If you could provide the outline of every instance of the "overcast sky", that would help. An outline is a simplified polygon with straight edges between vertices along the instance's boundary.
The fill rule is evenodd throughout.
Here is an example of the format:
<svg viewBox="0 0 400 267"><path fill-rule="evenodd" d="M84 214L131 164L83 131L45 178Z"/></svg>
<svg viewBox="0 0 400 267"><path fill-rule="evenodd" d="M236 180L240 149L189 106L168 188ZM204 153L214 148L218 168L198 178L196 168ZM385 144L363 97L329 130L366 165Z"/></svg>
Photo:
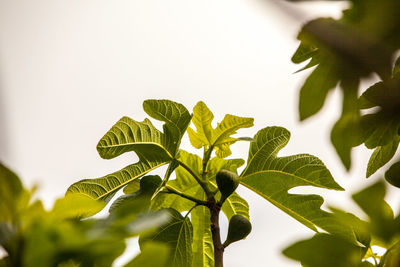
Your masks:
<svg viewBox="0 0 400 267"><path fill-rule="evenodd" d="M95 178L117 170L136 160L132 153L109 161L100 158L95 149L97 142L120 117L128 116L140 121L147 116L142 110L142 102L148 98L170 99L184 104L190 111L199 100L204 101L214 113L216 123L227 113L255 118L255 127L239 132L244 136L252 136L261 128L274 125L283 126L292 131L292 139L281 154L311 153L322 159L342 186L352 192L363 177L369 153L359 149L353 154L359 161L350 173L345 172L329 142L330 127L339 114L340 93L334 92L321 113L302 124L298 123L297 105L298 89L307 73L291 74L299 68L289 61L297 46L296 35L302 24L309 19L322 15L339 16L343 3L311 3L296 5L286 3L282 6L271 0L207 0L199 1L177 0L123 0L119 1L93 0L56 1L52 0L0 0L0 160L15 170L27 185L40 184L39 194L48 208L57 197L62 196L70 184L84 178ZM253 232L246 240L230 246L225 253L226 267L256 266L300 266L281 256L281 249L301 237L311 236L312 232L261 198L242 188L238 192L247 199L250 205ZM296 189L292 192L311 192L323 194L329 204L348 206L347 198L348 192L328 192L324 190ZM247 158L248 143L233 146L233 157ZM186 135L182 145L186 150L193 151ZM228 221L222 219L224 232Z"/></svg>

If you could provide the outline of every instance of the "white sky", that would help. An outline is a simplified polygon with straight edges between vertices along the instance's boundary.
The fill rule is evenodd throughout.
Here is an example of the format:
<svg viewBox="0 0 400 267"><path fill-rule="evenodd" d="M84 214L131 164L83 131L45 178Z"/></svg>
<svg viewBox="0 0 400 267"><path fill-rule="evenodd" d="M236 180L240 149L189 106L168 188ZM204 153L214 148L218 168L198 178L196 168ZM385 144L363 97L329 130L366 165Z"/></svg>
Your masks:
<svg viewBox="0 0 400 267"><path fill-rule="evenodd" d="M340 184L351 191L357 190L356 185L362 180L369 153L359 148L353 155L358 159L351 173L345 173L329 141L330 127L338 116L340 96L336 91L320 114L302 124L298 124L297 107L298 88L307 73L292 75L299 67L292 64L290 58L298 44L295 38L300 27L307 19L321 15L338 15L343 3L311 3L295 5L285 3L286 13L272 0L207 0L199 1L177 0L123 0L119 1L93 0L72 0L66 1L44 0L0 0L0 159L15 170L27 185L40 184L39 194L48 207L58 197L62 196L69 185L79 179L99 177L119 169L137 159L130 154L108 161L98 157L95 147L99 139L124 114L140 121L146 117L142 109L143 100L151 98L166 98L182 103L191 111L197 101L203 100L213 112L218 122L225 113L255 118L255 127L241 131L241 135L253 136L260 128L275 125L284 126L292 132L292 140L281 154L311 153L322 159ZM256 266L300 266L281 256L281 249L301 237L311 236L312 232L261 198L245 189L239 191L250 203L253 231L246 240L232 245L225 252L226 267ZM330 204L349 207L350 203L346 200L349 193L320 190L305 191L297 189L293 192L314 192L323 194ZM234 156L247 158L248 143L233 146ZM193 151L186 136L182 148ZM221 220L226 233L226 220Z"/></svg>

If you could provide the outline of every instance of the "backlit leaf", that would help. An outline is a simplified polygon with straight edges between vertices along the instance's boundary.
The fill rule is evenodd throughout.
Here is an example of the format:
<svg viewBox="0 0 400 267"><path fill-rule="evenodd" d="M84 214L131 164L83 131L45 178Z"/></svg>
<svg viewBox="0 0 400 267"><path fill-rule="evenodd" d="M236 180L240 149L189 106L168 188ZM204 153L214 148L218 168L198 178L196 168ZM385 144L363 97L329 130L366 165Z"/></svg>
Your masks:
<svg viewBox="0 0 400 267"><path fill-rule="evenodd" d="M300 186L312 186L337 190L343 190L333 179L329 171L319 159L311 155L305 154L283 157L278 157L277 154L289 141L290 134L286 129L279 127L268 127L259 131L255 136L256 142L251 143L247 165L241 176L242 177L241 184L258 194L286 213L313 230L317 230L316 226L333 233L337 233L353 241L355 240L353 232L339 224L332 214L319 209L323 202L323 198L317 195L311 195L289 194L288 191L292 188Z"/></svg>

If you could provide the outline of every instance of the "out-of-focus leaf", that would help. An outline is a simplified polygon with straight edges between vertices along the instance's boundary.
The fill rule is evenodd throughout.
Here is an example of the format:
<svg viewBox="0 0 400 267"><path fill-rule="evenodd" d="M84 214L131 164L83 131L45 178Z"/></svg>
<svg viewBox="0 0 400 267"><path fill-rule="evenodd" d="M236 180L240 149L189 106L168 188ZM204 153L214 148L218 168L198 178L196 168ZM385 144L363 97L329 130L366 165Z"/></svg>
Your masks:
<svg viewBox="0 0 400 267"><path fill-rule="evenodd" d="M104 203L93 199L85 195L79 194L69 194L62 198L56 201L52 210L52 214L57 218L63 219L72 218L78 218L89 217L97 213L104 208Z"/></svg>
<svg viewBox="0 0 400 267"><path fill-rule="evenodd" d="M379 146L375 149L370 158L368 163L366 176L369 177L373 174L379 169L392 159L392 158L397 150L400 141L400 137L396 137L392 142L384 146Z"/></svg>
<svg viewBox="0 0 400 267"><path fill-rule="evenodd" d="M316 54L318 50L315 46L309 45L305 43L301 42L299 46L295 52L291 59L293 63L298 64L303 62L311 58Z"/></svg>
<svg viewBox="0 0 400 267"><path fill-rule="evenodd" d="M167 245L170 249L170 256L168 260L168 266L175 267L184 267L191 266L192 262L192 252L193 232L192 225L188 217L183 217L178 211L171 209L167 209L170 215L170 219L168 223L163 225L155 230L152 234L147 234L140 237L139 243L142 250L144 244L149 241L154 241L163 243Z"/></svg>
<svg viewBox="0 0 400 267"><path fill-rule="evenodd" d="M312 186L337 190L343 190L334 180L329 171L319 159L311 155L305 154L283 157L278 157L277 154L288 142L291 134L286 129L279 127L268 127L259 131L255 136L256 142L251 143L247 165L241 176L242 177L241 184L258 194L289 215L311 229L317 232L317 226L329 232L336 233L355 242L355 237L353 232L339 223L332 214L319 209L323 202L323 198L317 195L311 195L289 194L287 190L299 186Z"/></svg>
<svg viewBox="0 0 400 267"><path fill-rule="evenodd" d="M287 257L301 262L303 266L312 267L354 267L361 266L362 257L361 248L351 243L346 240L336 236L325 234L316 234L313 238L297 242L284 250L283 254Z"/></svg>
<svg viewBox="0 0 400 267"><path fill-rule="evenodd" d="M138 267L142 266L151 267L163 267L167 266L167 262L169 255L169 250L168 246L162 243L150 242L146 242L143 246L140 254L136 256L133 260L126 264L125 267Z"/></svg>
<svg viewBox="0 0 400 267"><path fill-rule="evenodd" d="M10 170L0 162L0 218L0 222L10 222L14 219L17 206L18 199L23 190L22 184L18 177L15 173Z"/></svg>
<svg viewBox="0 0 400 267"><path fill-rule="evenodd" d="M386 251L386 252L381 259L381 260L378 267L400 267L400 242L398 242Z"/></svg>
<svg viewBox="0 0 400 267"><path fill-rule="evenodd" d="M390 206L384 199L386 192L386 187L384 182L380 181L365 189L360 192L353 195L353 199L370 218L370 232L381 242L385 244L390 244L393 238L398 231L398 224L395 222L392 208Z"/></svg>
<svg viewBox="0 0 400 267"><path fill-rule="evenodd" d="M330 90L336 87L338 79L333 69L329 66L318 66L310 75L306 80L300 90L299 109L300 120L303 120L313 115L319 111L322 107L325 101L327 95Z"/></svg>
<svg viewBox="0 0 400 267"><path fill-rule="evenodd" d="M392 185L400 188L400 161L399 161L395 163L386 171L385 175L385 179Z"/></svg>
<svg viewBox="0 0 400 267"><path fill-rule="evenodd" d="M135 179L135 180L129 183L128 184L128 185L124 187L123 192L126 194L130 194L136 192L140 189L140 181L137 179Z"/></svg>
<svg viewBox="0 0 400 267"><path fill-rule="evenodd" d="M109 212L117 216L136 216L136 214L147 211L150 205L150 201L152 196L161 183L162 182L161 178L157 175L150 175L140 178L140 186L139 190L133 193L123 195L118 198L114 201L110 207Z"/></svg>
<svg viewBox="0 0 400 267"><path fill-rule="evenodd" d="M331 141L336 150L336 151L347 170L349 170L351 165L351 151L352 147L356 146L361 144L363 139L360 122L360 113L357 107L357 96L358 80L348 79L350 80L342 80L341 85L342 90L343 88L342 112L341 116L332 129L331 134Z"/></svg>
<svg viewBox="0 0 400 267"><path fill-rule="evenodd" d="M203 206L200 206L191 211L191 219L193 227L193 245L192 243L193 256L192 267L202 266L207 267L214 267L214 252L213 247L212 236L210 228L210 214L209 209Z"/></svg>

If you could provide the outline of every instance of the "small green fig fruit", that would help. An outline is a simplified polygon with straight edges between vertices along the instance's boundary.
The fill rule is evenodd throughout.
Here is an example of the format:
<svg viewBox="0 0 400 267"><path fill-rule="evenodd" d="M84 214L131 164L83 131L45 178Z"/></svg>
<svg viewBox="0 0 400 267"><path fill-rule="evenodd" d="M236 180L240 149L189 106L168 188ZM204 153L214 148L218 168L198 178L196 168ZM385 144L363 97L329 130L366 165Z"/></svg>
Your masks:
<svg viewBox="0 0 400 267"><path fill-rule="evenodd" d="M246 218L239 214L235 214L237 215L232 216L229 222L228 233L227 238L223 245L225 247L232 243L246 238L247 236L251 231L252 227L250 221L246 219Z"/></svg>
<svg viewBox="0 0 400 267"><path fill-rule="evenodd" d="M140 191L143 193L149 194L153 194L159 185L161 184L162 180L158 175L147 175L149 176L144 176L140 181Z"/></svg>
<svg viewBox="0 0 400 267"><path fill-rule="evenodd" d="M221 201L225 200L227 198L235 191L238 186L240 181L240 177L235 173L228 170L222 169L216 175L216 180L218 187L218 188L221 193Z"/></svg>

